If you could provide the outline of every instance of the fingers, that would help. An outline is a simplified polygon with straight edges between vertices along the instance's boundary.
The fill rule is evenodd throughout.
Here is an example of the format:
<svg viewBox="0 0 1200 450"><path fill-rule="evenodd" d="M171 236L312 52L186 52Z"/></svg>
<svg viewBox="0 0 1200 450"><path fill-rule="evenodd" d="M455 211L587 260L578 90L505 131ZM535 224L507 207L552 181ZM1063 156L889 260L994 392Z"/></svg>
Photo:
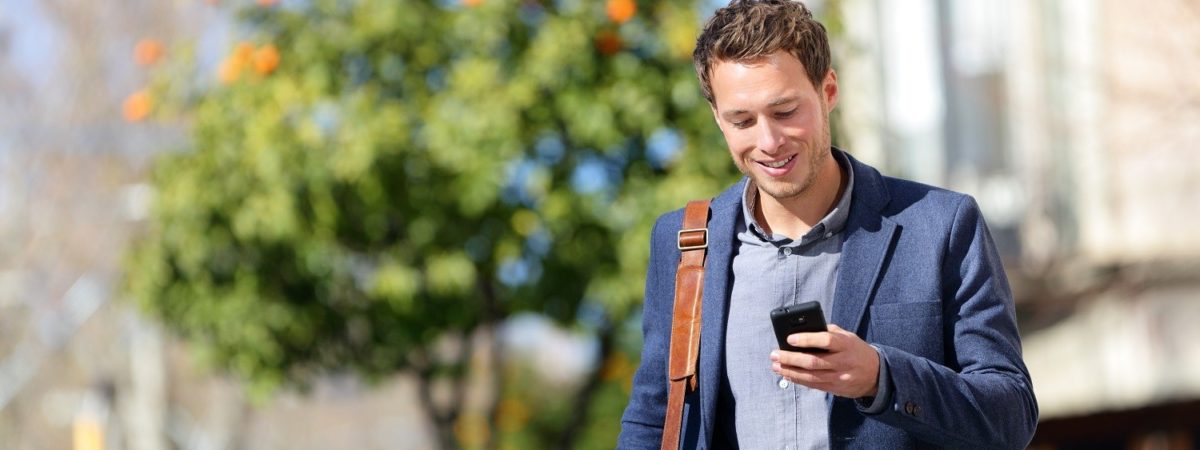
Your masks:
<svg viewBox="0 0 1200 450"><path fill-rule="evenodd" d="M795 346L803 348L818 348L834 351L833 345L835 336L832 332L808 332L806 333L798 333L788 336L788 343Z"/></svg>
<svg viewBox="0 0 1200 450"><path fill-rule="evenodd" d="M814 371L823 371L834 370L836 367L836 363L830 360L830 354L814 354L798 352L780 351L772 351L770 355L771 361L777 365L780 365Z"/></svg>
<svg viewBox="0 0 1200 450"><path fill-rule="evenodd" d="M849 332L834 324L829 324L827 332L815 332L799 333L793 334L788 337L788 343L795 346L803 348L821 348L834 352L844 350L850 340L858 340L857 336Z"/></svg>
<svg viewBox="0 0 1200 450"><path fill-rule="evenodd" d="M780 376L797 384L849 398L855 398L872 393L877 379L877 370L871 371L841 365L829 360L831 354L819 355L780 351L772 353L772 370Z"/></svg>
<svg viewBox="0 0 1200 450"><path fill-rule="evenodd" d="M777 362L773 364L773 369L775 373L795 383L819 390L830 391L839 381L842 374L835 371L814 371L799 369L789 366L784 366Z"/></svg>
<svg viewBox="0 0 1200 450"><path fill-rule="evenodd" d="M850 391L856 385L861 383L859 375L853 372L838 370L811 370L793 366L784 365L778 362L774 362L772 368L775 373L793 382L812 388L822 390L840 395Z"/></svg>
<svg viewBox="0 0 1200 450"><path fill-rule="evenodd" d="M823 353L808 353L777 350L770 353L772 368L775 373L796 383L838 395L852 398L873 393L878 380L879 358L877 352L857 336L835 325L830 325L827 332L793 334L787 339L790 344L800 347L822 348L830 351Z"/></svg>

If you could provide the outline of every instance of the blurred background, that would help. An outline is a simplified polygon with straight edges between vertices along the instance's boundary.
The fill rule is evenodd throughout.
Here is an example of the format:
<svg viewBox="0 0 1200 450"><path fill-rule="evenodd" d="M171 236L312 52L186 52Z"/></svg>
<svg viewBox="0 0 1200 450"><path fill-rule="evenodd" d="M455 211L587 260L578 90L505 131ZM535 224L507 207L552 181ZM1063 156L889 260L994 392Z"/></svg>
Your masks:
<svg viewBox="0 0 1200 450"><path fill-rule="evenodd" d="M0 449L243 449L612 448L640 353L640 303L653 218L694 198L714 195L738 177L695 81L689 58L701 21L720 5L712 1L572 0L0 0ZM1033 448L1197 449L1200 441L1200 198L1200 3L1192 0L1119 1L827 0L808 2L831 32L842 95L835 117L835 143L884 172L969 193L977 197L1005 259L1042 418Z"/></svg>

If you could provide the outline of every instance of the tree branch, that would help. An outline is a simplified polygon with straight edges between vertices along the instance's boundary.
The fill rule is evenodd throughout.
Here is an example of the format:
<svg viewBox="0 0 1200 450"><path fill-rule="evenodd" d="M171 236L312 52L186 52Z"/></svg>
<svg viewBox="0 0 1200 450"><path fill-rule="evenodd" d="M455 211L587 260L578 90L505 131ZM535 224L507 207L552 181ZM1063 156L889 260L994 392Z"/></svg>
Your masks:
<svg viewBox="0 0 1200 450"><path fill-rule="evenodd" d="M459 336L462 347L458 354L455 362L454 381L452 385L451 397L451 401L445 413L446 419L452 424L456 421L460 415L463 406L469 370L470 359L474 349L471 340L472 330L463 330Z"/></svg>
<svg viewBox="0 0 1200 450"><path fill-rule="evenodd" d="M435 434L435 438L439 448L443 450L455 450L459 448L453 433L453 427L454 423L447 413L442 412L434 400L432 394L435 371L428 355L424 352L417 352L414 363L415 370L418 380L418 394L421 405L426 417L432 421Z"/></svg>
<svg viewBox="0 0 1200 450"><path fill-rule="evenodd" d="M573 403L572 414L566 425L561 432L556 448L560 450L570 450L574 447L581 432L586 424L591 403L601 383L606 363L613 352L615 337L615 327L610 323L605 322L601 326L597 336L600 347L597 363L584 384L577 392Z"/></svg>
<svg viewBox="0 0 1200 450"><path fill-rule="evenodd" d="M498 441L498 429L499 407L503 394L504 381L505 377L503 361L504 357L504 348L498 328L503 317L498 301L498 297L491 277L481 276L479 280L479 286L484 302L484 324L487 328L490 339L490 380L492 396L487 409L487 421L489 432L483 448L490 450L496 450Z"/></svg>

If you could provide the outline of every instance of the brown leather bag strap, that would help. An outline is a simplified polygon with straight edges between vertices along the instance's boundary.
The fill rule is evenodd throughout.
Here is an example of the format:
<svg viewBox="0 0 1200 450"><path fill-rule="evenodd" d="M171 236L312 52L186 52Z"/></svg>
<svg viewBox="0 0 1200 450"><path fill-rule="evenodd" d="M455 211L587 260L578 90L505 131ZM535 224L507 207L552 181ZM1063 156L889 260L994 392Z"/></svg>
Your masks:
<svg viewBox="0 0 1200 450"><path fill-rule="evenodd" d="M708 242L707 224L709 215L709 200L690 201L685 209L682 227L677 236L681 256L676 276L674 305L669 353L668 370L669 382L668 399L661 450L678 450L682 423L683 401L686 391L694 391L697 387L697 371L701 318L704 264Z"/></svg>

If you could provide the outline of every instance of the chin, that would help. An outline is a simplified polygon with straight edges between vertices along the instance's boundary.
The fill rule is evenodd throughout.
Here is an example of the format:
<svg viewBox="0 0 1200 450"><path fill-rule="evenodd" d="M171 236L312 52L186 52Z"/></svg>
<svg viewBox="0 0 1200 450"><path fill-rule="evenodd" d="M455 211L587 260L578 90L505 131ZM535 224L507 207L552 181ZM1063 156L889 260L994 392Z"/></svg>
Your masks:
<svg viewBox="0 0 1200 450"><path fill-rule="evenodd" d="M769 180L765 182L755 177L754 181L761 192L776 199L787 199L799 197L808 189L810 183L789 182L773 180Z"/></svg>

